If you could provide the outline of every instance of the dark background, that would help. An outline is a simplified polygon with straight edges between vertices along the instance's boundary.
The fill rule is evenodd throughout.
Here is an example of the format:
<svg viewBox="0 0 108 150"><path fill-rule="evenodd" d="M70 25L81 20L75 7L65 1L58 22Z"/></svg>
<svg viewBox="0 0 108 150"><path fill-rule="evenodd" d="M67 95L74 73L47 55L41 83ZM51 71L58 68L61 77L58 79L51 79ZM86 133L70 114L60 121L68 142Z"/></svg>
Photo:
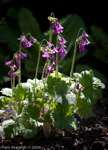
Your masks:
<svg viewBox="0 0 108 150"><path fill-rule="evenodd" d="M73 0L75 1L67 0L23 0L0 0L0 20L4 17L6 16L8 9L12 7L16 9L17 11L21 9L20 8L24 7L29 9L33 14L33 15L37 20L38 21L42 32L46 31L49 27L49 22L47 19L48 16L53 12L58 19L60 19L64 17L69 14L76 14L80 16L84 21L87 28L87 32L90 36L91 33L90 28L92 25L96 25L98 27L103 28L103 29L108 36L108 8L107 1L92 1L88 0L84 1ZM92 52L94 51L94 47L92 46L91 45L89 53L79 61L78 60L77 64L83 63L87 64L102 73L103 73L106 78L105 81L105 83L108 76L108 72L106 68L108 68L108 64L92 56ZM104 46L100 48L102 49L101 50L106 52L106 58L104 59L107 59L108 53L107 49L108 51L107 45L106 45L104 50ZM100 43L97 41L95 42L97 42L96 46L100 47ZM104 39L104 37L101 38ZM13 24L14 26L14 21Z"/></svg>
<svg viewBox="0 0 108 150"><path fill-rule="evenodd" d="M75 13L82 17L82 20L83 18L85 22L87 27L89 28L90 25L96 25L105 29L103 30L108 33L108 28L107 30L108 25L108 21L107 5L107 1L92 1L88 0L84 1L80 1L74 0L76 1L64 0L26 0L0 0L0 18L1 18L6 15L8 8L13 7L17 10L18 10L22 7L25 7L32 11L33 15L35 16L39 23L41 27L41 31L45 31L48 28L49 22L46 21L46 18L53 12L54 12L56 17L60 19L68 14L75 14Z"/></svg>

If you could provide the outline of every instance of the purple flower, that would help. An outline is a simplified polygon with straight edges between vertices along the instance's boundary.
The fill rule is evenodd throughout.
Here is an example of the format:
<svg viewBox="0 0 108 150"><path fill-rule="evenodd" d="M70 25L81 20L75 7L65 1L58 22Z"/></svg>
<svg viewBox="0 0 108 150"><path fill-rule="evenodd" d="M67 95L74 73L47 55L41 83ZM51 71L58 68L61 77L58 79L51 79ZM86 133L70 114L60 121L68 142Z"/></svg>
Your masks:
<svg viewBox="0 0 108 150"><path fill-rule="evenodd" d="M50 53L52 55L56 53L58 53L58 51L55 47Z"/></svg>
<svg viewBox="0 0 108 150"><path fill-rule="evenodd" d="M9 68L11 65L11 61L9 61L4 64L7 65Z"/></svg>
<svg viewBox="0 0 108 150"><path fill-rule="evenodd" d="M61 39L60 41L61 45L63 42L65 44L67 41L65 39Z"/></svg>
<svg viewBox="0 0 108 150"><path fill-rule="evenodd" d="M21 55L18 55L16 59L17 60L19 61L21 59Z"/></svg>
<svg viewBox="0 0 108 150"><path fill-rule="evenodd" d="M47 53L45 53L41 56L45 58L46 56L46 58L50 58L49 54Z"/></svg>
<svg viewBox="0 0 108 150"><path fill-rule="evenodd" d="M67 54L67 51L63 48L60 48L59 51L59 57L61 56L65 56L63 55Z"/></svg>
<svg viewBox="0 0 108 150"><path fill-rule="evenodd" d="M52 27L54 31L55 34L60 33L64 32L63 31L63 27L58 23L56 23L52 22Z"/></svg>
<svg viewBox="0 0 108 150"><path fill-rule="evenodd" d="M30 40L30 43L35 43L36 41L36 39L32 37Z"/></svg>
<svg viewBox="0 0 108 150"><path fill-rule="evenodd" d="M24 43L23 46L25 48L31 47L33 44L32 45L29 41L28 43Z"/></svg>
<svg viewBox="0 0 108 150"><path fill-rule="evenodd" d="M90 44L90 41L88 40L84 41L81 41L81 43L82 45L86 45Z"/></svg>
<svg viewBox="0 0 108 150"><path fill-rule="evenodd" d="M55 69L53 66L51 66L49 67L48 68L46 73L48 76L51 72L52 71Z"/></svg>
<svg viewBox="0 0 108 150"><path fill-rule="evenodd" d="M86 41L81 41L79 45L79 52L84 51L86 50L84 46L90 44L90 41L88 40L84 40Z"/></svg>
<svg viewBox="0 0 108 150"><path fill-rule="evenodd" d="M18 77L18 73L16 72L14 72L14 77Z"/></svg>
<svg viewBox="0 0 108 150"><path fill-rule="evenodd" d="M8 72L8 76L12 76L12 78L18 76L16 72L10 73L12 72Z"/></svg>
<svg viewBox="0 0 108 150"><path fill-rule="evenodd" d="M52 47L54 45L48 42L47 45L48 47Z"/></svg>
<svg viewBox="0 0 108 150"><path fill-rule="evenodd" d="M28 41L24 35L21 39L21 42L28 42Z"/></svg>
<svg viewBox="0 0 108 150"><path fill-rule="evenodd" d="M85 41L85 45L87 45L91 43L89 42L91 41L87 40Z"/></svg>
<svg viewBox="0 0 108 150"><path fill-rule="evenodd" d="M81 45L86 45L85 41L81 41Z"/></svg>
<svg viewBox="0 0 108 150"><path fill-rule="evenodd" d="M83 38L88 37L88 35L85 31L81 36Z"/></svg>
<svg viewBox="0 0 108 150"><path fill-rule="evenodd" d="M84 87L80 84L78 82L77 87L77 89L80 90L84 90Z"/></svg>
<svg viewBox="0 0 108 150"><path fill-rule="evenodd" d="M12 67L15 69L17 69L17 66L15 65Z"/></svg>
<svg viewBox="0 0 108 150"><path fill-rule="evenodd" d="M86 50L84 46L85 45L80 45L79 48L79 52L84 51Z"/></svg>
<svg viewBox="0 0 108 150"><path fill-rule="evenodd" d="M20 64L17 60L16 65L19 66L20 66Z"/></svg>
<svg viewBox="0 0 108 150"><path fill-rule="evenodd" d="M11 72L8 72L8 76L11 76Z"/></svg>
<svg viewBox="0 0 108 150"><path fill-rule="evenodd" d="M55 61L55 58L53 57L52 56L51 61Z"/></svg>
<svg viewBox="0 0 108 150"><path fill-rule="evenodd" d="M26 55L28 54L23 53L20 55L22 60L23 59L28 56Z"/></svg>

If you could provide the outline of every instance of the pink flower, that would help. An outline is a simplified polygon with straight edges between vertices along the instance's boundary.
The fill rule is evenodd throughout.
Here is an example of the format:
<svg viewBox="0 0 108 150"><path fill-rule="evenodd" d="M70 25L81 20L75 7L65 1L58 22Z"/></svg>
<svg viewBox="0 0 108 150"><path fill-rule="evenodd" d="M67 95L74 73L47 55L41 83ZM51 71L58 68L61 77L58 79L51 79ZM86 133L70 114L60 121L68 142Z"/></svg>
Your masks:
<svg viewBox="0 0 108 150"><path fill-rule="evenodd" d="M28 41L24 35L21 39L21 42L28 42Z"/></svg>
<svg viewBox="0 0 108 150"><path fill-rule="evenodd" d="M48 47L52 47L54 45L48 42L47 45Z"/></svg>
<svg viewBox="0 0 108 150"><path fill-rule="evenodd" d="M9 61L4 64L7 65L9 68L11 65L11 61Z"/></svg>
<svg viewBox="0 0 108 150"><path fill-rule="evenodd" d="M23 58L27 57L27 54L23 53L21 55L21 59L25 59Z"/></svg>
<svg viewBox="0 0 108 150"><path fill-rule="evenodd" d="M90 44L90 42L91 41L87 40L85 42L86 45Z"/></svg>
<svg viewBox="0 0 108 150"><path fill-rule="evenodd" d="M84 87L80 84L78 82L77 87L77 89L80 90L84 90Z"/></svg>
<svg viewBox="0 0 108 150"><path fill-rule="evenodd" d="M52 56L51 61L55 61L55 58L53 57Z"/></svg>
<svg viewBox="0 0 108 150"><path fill-rule="evenodd" d="M48 76L51 72L52 71L55 69L53 66L51 66L49 67L48 68L46 73Z"/></svg>
<svg viewBox="0 0 108 150"><path fill-rule="evenodd" d="M29 41L28 43L24 43L23 46L25 48L31 47L33 44L32 45Z"/></svg>
<svg viewBox="0 0 108 150"><path fill-rule="evenodd" d="M36 39L35 38L31 38L30 41L30 43L35 43L36 41Z"/></svg>
<svg viewBox="0 0 108 150"><path fill-rule="evenodd" d="M63 42L65 44L67 41L65 39L61 39L60 41L61 45Z"/></svg>
<svg viewBox="0 0 108 150"><path fill-rule="evenodd" d="M47 53L45 53L41 56L45 58L46 56L46 58L50 58L49 54Z"/></svg>
<svg viewBox="0 0 108 150"><path fill-rule="evenodd" d="M59 51L59 57L61 56L65 56L63 55L67 54L67 51L63 48L60 48Z"/></svg>
<svg viewBox="0 0 108 150"><path fill-rule="evenodd" d="M82 38L88 37L88 35L85 31L82 35Z"/></svg>
<svg viewBox="0 0 108 150"><path fill-rule="evenodd" d="M81 45L79 48L79 52L84 51L86 50L84 46L85 45Z"/></svg>
<svg viewBox="0 0 108 150"><path fill-rule="evenodd" d="M15 69L17 69L17 66L15 65L12 67Z"/></svg>
<svg viewBox="0 0 108 150"><path fill-rule="evenodd" d="M54 31L55 34L60 33L64 32L63 31L63 27L58 23L56 23L52 22L52 27Z"/></svg>

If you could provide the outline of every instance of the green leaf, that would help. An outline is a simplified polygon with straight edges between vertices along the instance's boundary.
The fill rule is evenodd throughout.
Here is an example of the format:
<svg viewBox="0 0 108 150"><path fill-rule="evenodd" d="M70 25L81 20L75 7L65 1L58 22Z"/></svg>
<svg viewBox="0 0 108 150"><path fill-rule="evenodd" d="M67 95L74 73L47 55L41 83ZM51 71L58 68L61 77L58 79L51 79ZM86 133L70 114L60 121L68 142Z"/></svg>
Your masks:
<svg viewBox="0 0 108 150"><path fill-rule="evenodd" d="M93 25L90 29L91 29L92 35L95 41L99 43L99 47L97 44L94 48L96 49L94 50L93 51L93 55L97 58L103 62L108 63L108 58L107 60L108 54L108 36L106 32L101 28Z"/></svg>
<svg viewBox="0 0 108 150"><path fill-rule="evenodd" d="M53 118L55 123L55 127L58 129L64 129L64 128L68 131L72 131L70 130L75 129L76 131L77 126L76 128L77 123L76 119L71 115L65 115L68 113L69 109L67 106L61 105L59 104L54 110L53 114L52 112L52 116Z"/></svg>
<svg viewBox="0 0 108 150"><path fill-rule="evenodd" d="M0 92L4 95L11 97L12 97L12 89L8 88L3 88Z"/></svg>
<svg viewBox="0 0 108 150"><path fill-rule="evenodd" d="M30 117L29 121L23 120L25 119L20 119L18 120L18 124L20 129L19 130L19 134L25 138L30 138L36 135L37 131L36 121L35 121L31 118Z"/></svg>
<svg viewBox="0 0 108 150"><path fill-rule="evenodd" d="M55 86L55 90L56 94L60 96L66 94L67 94L68 88L68 86L67 86L65 81L59 81L61 82L57 82Z"/></svg>
<svg viewBox="0 0 108 150"><path fill-rule="evenodd" d="M10 107L8 106L12 104L12 99L8 97L2 96L0 98L0 109L4 109Z"/></svg>
<svg viewBox="0 0 108 150"><path fill-rule="evenodd" d="M92 27L91 25L91 29L90 27L93 37L103 45L104 45L108 44L108 40L106 39L108 39L108 35L105 33L103 29L94 25Z"/></svg>
<svg viewBox="0 0 108 150"><path fill-rule="evenodd" d="M7 43L11 50L16 51L19 47L19 41L17 40L18 36L13 29L12 30L9 26L5 25L0 25L0 42L4 42Z"/></svg>
<svg viewBox="0 0 108 150"><path fill-rule="evenodd" d="M80 116L86 118L91 117L92 113L92 104L91 103L87 103L84 99L79 99L81 98L77 99L77 105L76 103L77 112Z"/></svg>
<svg viewBox="0 0 108 150"><path fill-rule="evenodd" d="M26 8L21 8L18 14L19 21L19 25L21 29L21 31L25 33L25 34L30 33L33 37L38 38L40 37L40 29L39 25L37 21L32 14L31 11L30 11Z"/></svg>
<svg viewBox="0 0 108 150"><path fill-rule="evenodd" d="M60 81L60 78L57 78L56 80L56 78L49 75L47 78L47 90L49 94L53 95L54 93L54 88L56 83Z"/></svg>
<svg viewBox="0 0 108 150"><path fill-rule="evenodd" d="M101 80L95 77L93 77L93 84L96 86L102 88L100 89L105 89L105 85L101 82Z"/></svg>
<svg viewBox="0 0 108 150"><path fill-rule="evenodd" d="M84 64L77 64L75 68L75 72L79 73L83 71L84 70L88 70L92 69L93 73L95 77L100 78L103 76L102 73L97 70L96 70L88 65Z"/></svg>
<svg viewBox="0 0 108 150"><path fill-rule="evenodd" d="M17 134L16 130L15 121L11 119L9 120L7 120L2 123L3 131L4 136L8 138L14 138Z"/></svg>
<svg viewBox="0 0 108 150"><path fill-rule="evenodd" d="M96 100L102 97L102 93L101 89L104 88L104 84L102 84L100 80L96 78L94 78L93 73L91 70L89 71L85 71L81 72L80 82L81 84L84 88L85 89L80 92L83 94L84 98L86 101L87 102L91 102L89 103L94 104L98 101Z"/></svg>
<svg viewBox="0 0 108 150"><path fill-rule="evenodd" d="M24 100L30 91L30 89L33 87L28 83L20 83L22 84L18 84L16 88L14 90L14 94L13 95L15 99L15 101L19 102Z"/></svg>
<svg viewBox="0 0 108 150"><path fill-rule="evenodd" d="M91 85L92 85L93 81L93 73L91 69L90 71L84 70L86 71L82 71L81 74L80 82L84 87L85 88Z"/></svg>
<svg viewBox="0 0 108 150"><path fill-rule="evenodd" d="M35 106L29 105L25 110L28 114L30 118L35 119L35 120L39 118L40 114L40 112L39 107Z"/></svg>
<svg viewBox="0 0 108 150"><path fill-rule="evenodd" d="M57 102L62 104L63 105L69 105L69 106L73 104L76 104L76 95L73 93L69 91L68 92L69 88L66 83L66 82L61 80L61 81L56 83L55 88L55 98Z"/></svg>

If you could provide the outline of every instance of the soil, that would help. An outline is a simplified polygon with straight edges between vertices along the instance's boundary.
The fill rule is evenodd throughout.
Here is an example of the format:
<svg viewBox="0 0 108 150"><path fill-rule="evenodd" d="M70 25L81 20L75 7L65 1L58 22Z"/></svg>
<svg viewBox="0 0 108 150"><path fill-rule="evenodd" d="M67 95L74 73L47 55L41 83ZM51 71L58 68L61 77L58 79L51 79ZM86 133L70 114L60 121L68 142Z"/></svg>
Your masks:
<svg viewBox="0 0 108 150"><path fill-rule="evenodd" d="M95 105L93 109L93 112L92 117L91 117L87 119L81 118L77 115L75 115L78 120L79 124L78 129L75 131L68 132L64 130L55 133L53 129L52 136L52 137L48 139L45 139L42 131L34 137L30 139L25 139L19 136L18 136L13 139L6 139L2 136L1 135L0 145L0 149L21 149L19 150L31 149L52 150L108 150L108 85L103 91L103 98L99 100L98 101ZM3 116L0 116L0 123L4 120Z"/></svg>

